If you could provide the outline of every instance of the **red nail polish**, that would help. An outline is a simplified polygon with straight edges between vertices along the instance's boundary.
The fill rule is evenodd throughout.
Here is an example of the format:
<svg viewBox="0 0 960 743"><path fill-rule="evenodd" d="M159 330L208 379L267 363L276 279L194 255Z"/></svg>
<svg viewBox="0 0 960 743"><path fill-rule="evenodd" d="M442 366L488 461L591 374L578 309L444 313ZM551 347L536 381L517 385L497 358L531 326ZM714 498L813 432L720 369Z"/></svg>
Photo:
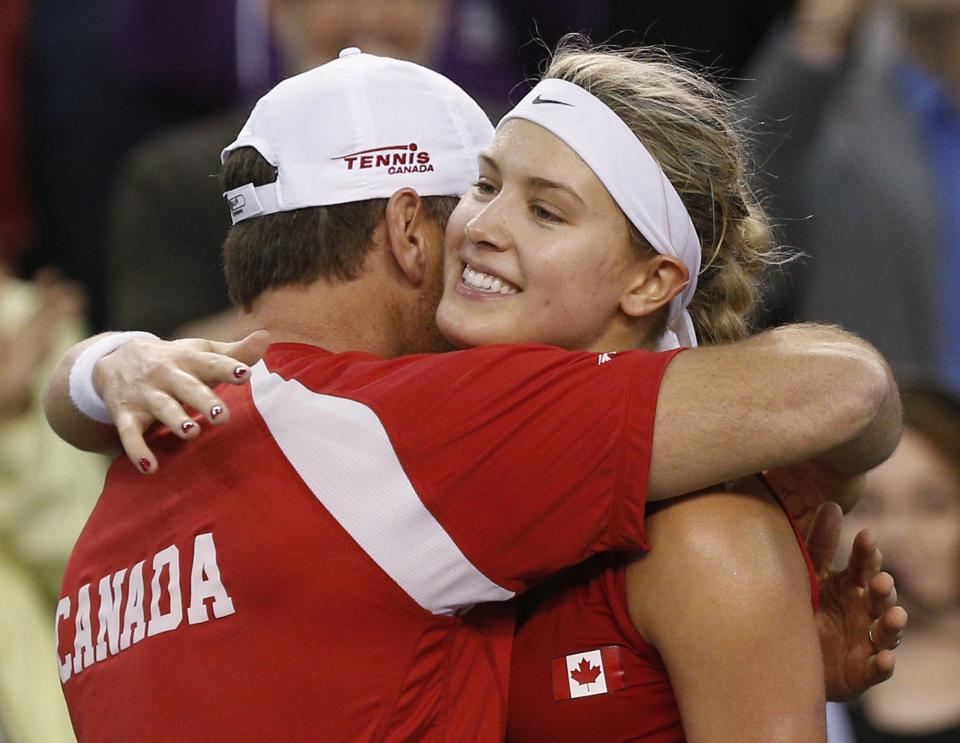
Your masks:
<svg viewBox="0 0 960 743"><path fill-rule="evenodd" d="M151 468L151 462L145 458L140 458L139 463L140 467L143 472L148 472Z"/></svg>
<svg viewBox="0 0 960 743"><path fill-rule="evenodd" d="M223 407L219 405L215 405L211 408L210 415L211 419L215 419L220 416L223 412Z"/></svg>
<svg viewBox="0 0 960 743"><path fill-rule="evenodd" d="M236 379L240 379L244 377L249 371L247 367L241 366L237 366L233 371L233 375Z"/></svg>
<svg viewBox="0 0 960 743"><path fill-rule="evenodd" d="M185 434L191 430L196 427L196 423L191 420L187 420L182 423L180 427L182 432Z"/></svg>

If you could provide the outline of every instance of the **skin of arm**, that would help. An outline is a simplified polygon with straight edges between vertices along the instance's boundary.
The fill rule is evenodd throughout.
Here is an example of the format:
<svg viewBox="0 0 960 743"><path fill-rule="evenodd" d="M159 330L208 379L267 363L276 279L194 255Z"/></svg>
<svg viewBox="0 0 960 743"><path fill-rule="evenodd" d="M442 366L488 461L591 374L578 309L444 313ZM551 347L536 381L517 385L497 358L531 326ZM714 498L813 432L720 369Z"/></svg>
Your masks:
<svg viewBox="0 0 960 743"><path fill-rule="evenodd" d="M877 465L893 452L900 434L900 407L896 384L884 360L870 345L855 336L829 326L794 325L765 332L738 343L694 349L678 355L667 369L658 398L648 497L652 501L688 493L761 470L811 460L839 475L855 475ZM185 401L200 411L220 402L201 382L244 382L231 375L239 362L251 364L264 352L270 336L261 331L231 345L193 339L169 343L134 341L97 362L94 381L117 420L121 442L134 463L148 457L156 472L156 461L142 439L142 432L156 417L176 431L187 416L175 401ZM69 399L69 374L74 360L93 338L72 348L59 363L46 390L45 409L52 428L65 440L81 449L100 451L116 447L117 439L106 427L82 416ZM199 435L198 427L181 434L184 439ZM225 414L215 422L226 423Z"/></svg>
<svg viewBox="0 0 960 743"><path fill-rule="evenodd" d="M901 413L898 390L889 367L877 351L865 341L836 327L802 324L769 330L740 342L695 349L678 355L667 368L659 393L655 423L648 498L653 501L710 487L713 483L734 480L762 470L808 461L838 476L855 476L881 463L894 451L901 432ZM860 492L854 487L844 497Z"/></svg>
<svg viewBox="0 0 960 743"><path fill-rule="evenodd" d="M752 483L737 483L736 492L695 495L670 501L648 517L648 532L653 549L628 565L626 585L629 614L639 632L658 650L670 674L688 743L821 743L826 740L823 666L812 608L808 574L794 534L779 505Z"/></svg>

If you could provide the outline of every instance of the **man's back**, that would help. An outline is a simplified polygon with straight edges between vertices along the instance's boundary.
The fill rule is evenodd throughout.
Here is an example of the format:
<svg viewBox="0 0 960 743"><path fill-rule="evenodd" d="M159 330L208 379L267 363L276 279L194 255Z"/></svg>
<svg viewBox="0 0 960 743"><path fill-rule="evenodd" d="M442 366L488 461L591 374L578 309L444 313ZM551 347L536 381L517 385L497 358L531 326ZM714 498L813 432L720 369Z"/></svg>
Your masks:
<svg viewBox="0 0 960 743"><path fill-rule="evenodd" d="M655 392L669 356L630 352L599 366L595 354L570 354L546 347L530 347L521 353L495 348L456 354L385 361L365 354L333 355L308 346L285 344L274 347L247 387L226 387L221 391L235 418L186 446L164 429L150 442L165 464L155 477L144 478L125 460L118 460L67 568L58 615L59 659L65 692L80 740L164 739L497 740L502 738L513 613L504 603L468 610L475 603L508 598L539 577L610 543L636 547L641 542L643 487L639 482L621 499L615 474L628 462L646 462L653 415L625 415L626 388L641 375L648 379L636 404ZM502 430L517 430L528 443L507 443ZM567 464L548 473L544 460Z"/></svg>

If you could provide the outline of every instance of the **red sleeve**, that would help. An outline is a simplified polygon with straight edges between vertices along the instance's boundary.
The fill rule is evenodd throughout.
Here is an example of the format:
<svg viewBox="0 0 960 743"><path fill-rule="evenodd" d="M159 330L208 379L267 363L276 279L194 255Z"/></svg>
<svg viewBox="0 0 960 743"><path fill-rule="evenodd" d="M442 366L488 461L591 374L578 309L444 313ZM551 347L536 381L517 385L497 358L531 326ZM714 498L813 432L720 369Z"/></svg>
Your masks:
<svg viewBox="0 0 960 743"><path fill-rule="evenodd" d="M409 479L427 507L478 570L502 586L518 592L559 569L600 551L646 549L644 517L656 401L664 369L675 354L634 351L612 354L570 352L547 346L495 346L401 361L375 385L352 396L372 408L380 418Z"/></svg>

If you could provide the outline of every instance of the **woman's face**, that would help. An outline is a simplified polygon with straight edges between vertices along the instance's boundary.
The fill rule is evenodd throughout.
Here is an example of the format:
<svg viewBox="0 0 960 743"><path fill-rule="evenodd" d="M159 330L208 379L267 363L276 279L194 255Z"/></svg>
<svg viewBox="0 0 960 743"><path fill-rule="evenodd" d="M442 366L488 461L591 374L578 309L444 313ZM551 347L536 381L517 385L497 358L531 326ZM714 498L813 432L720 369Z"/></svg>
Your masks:
<svg viewBox="0 0 960 743"><path fill-rule="evenodd" d="M436 318L441 332L458 347L495 343L546 343L572 349L607 351L637 346L638 325L621 310L621 302L644 265L631 248L626 218L591 169L562 141L538 125L522 120L513 120L502 126L489 150L481 156L479 182L464 196L448 223L446 235L445 288Z"/></svg>
<svg viewBox="0 0 960 743"><path fill-rule="evenodd" d="M906 429L900 444L891 458L868 475L866 493L862 501L847 518L854 532L869 526L877 537L885 566L896 578L898 593L908 608L932 613L960 605L960 476L927 440L916 432Z"/></svg>

